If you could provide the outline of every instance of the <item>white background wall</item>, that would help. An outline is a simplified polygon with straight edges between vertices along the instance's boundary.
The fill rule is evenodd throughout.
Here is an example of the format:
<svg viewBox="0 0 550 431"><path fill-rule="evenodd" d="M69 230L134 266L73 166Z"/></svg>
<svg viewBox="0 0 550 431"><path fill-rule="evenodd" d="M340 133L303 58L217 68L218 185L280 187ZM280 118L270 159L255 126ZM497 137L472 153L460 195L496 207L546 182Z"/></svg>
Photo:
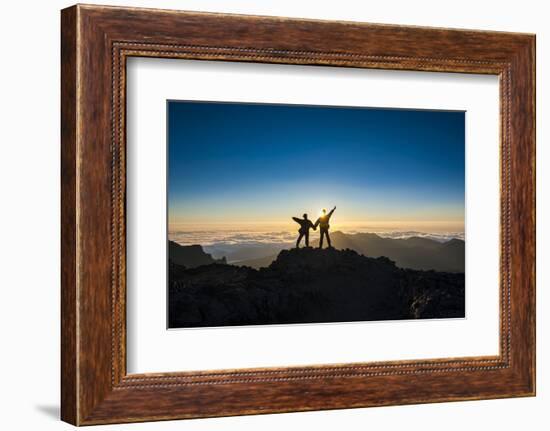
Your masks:
<svg viewBox="0 0 550 431"><path fill-rule="evenodd" d="M0 68L0 189L2 200L0 215L0 289L4 295L0 304L1 333L0 346L0 426L4 429L69 429L70 426L58 421L59 400L59 218L59 90L59 10L72 4L64 0L3 2L0 18L2 57ZM550 107L549 90L550 14L541 0L505 1L407 1L363 2L355 0L323 1L275 0L240 1L236 0L127 1L101 2L107 4L358 21L526 32L537 33L537 60L538 222L538 348L538 397L532 398L286 414L99 427L104 429L169 430L347 429L401 429L429 431L467 430L487 427L500 430L547 429L550 422L549 320L550 298L545 291L550 275L544 264L550 257L550 229L544 221L550 218L550 197L544 187L550 183L548 142Z"/></svg>

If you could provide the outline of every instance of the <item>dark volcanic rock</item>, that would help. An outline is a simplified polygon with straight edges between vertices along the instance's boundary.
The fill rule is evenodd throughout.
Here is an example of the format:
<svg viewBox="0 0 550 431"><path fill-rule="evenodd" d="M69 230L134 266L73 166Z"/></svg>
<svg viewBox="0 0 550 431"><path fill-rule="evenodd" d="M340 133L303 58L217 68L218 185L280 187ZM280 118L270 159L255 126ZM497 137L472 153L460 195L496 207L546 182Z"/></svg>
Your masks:
<svg viewBox="0 0 550 431"><path fill-rule="evenodd" d="M270 266L259 270L222 264L211 264L189 269L173 264L169 265L169 327L188 327L355 321L457 317L464 317L464 274L399 269L394 263L385 257L367 258L351 250L319 249L301 249L283 250Z"/></svg>
<svg viewBox="0 0 550 431"><path fill-rule="evenodd" d="M168 248L169 261L175 264L188 268L192 268L213 263L221 263L225 264L226 262L225 258L217 260L213 258L210 254L204 252L202 246L196 245L183 246L173 241L169 241Z"/></svg>

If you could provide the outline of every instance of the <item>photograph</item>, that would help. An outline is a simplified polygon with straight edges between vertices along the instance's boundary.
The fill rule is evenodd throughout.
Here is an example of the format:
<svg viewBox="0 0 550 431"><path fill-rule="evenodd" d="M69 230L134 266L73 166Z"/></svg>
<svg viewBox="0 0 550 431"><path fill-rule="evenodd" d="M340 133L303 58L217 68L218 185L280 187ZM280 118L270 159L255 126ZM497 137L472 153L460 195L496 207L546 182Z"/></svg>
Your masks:
<svg viewBox="0 0 550 431"><path fill-rule="evenodd" d="M343 322L465 318L465 111L371 107L167 100L167 287L168 329L185 328L332 323Z"/></svg>

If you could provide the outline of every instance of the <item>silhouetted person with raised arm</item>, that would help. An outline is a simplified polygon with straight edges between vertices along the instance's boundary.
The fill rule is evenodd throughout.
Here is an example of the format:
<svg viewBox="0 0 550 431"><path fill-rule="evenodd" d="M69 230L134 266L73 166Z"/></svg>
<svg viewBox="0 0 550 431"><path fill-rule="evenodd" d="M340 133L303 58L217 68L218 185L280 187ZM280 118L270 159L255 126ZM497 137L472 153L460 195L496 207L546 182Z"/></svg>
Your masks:
<svg viewBox="0 0 550 431"><path fill-rule="evenodd" d="M314 230L320 225L320 237L319 248L322 248L323 244L323 239L325 235L329 246L327 247L332 248L329 233L329 229L330 227L329 222L330 218L335 210L336 206L327 214L326 209L322 209L322 214L317 220L314 226Z"/></svg>
<svg viewBox="0 0 550 431"><path fill-rule="evenodd" d="M309 219L307 214L303 214L303 218L302 219L295 217L291 218L301 226L298 232L299 236L296 243L296 248L298 248L302 238L305 237L305 241L306 247L309 247L309 229L313 228L315 231L316 227Z"/></svg>

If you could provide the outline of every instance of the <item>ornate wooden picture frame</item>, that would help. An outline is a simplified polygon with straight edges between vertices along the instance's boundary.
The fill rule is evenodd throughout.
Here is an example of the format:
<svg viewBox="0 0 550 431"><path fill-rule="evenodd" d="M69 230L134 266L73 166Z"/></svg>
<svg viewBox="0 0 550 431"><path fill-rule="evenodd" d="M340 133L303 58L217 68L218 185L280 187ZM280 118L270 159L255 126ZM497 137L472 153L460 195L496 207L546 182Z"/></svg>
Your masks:
<svg viewBox="0 0 550 431"><path fill-rule="evenodd" d="M62 154L62 338L61 417L66 422L81 425L329 409L526 396L535 395L535 39L534 35L353 23L80 5L62 10L61 46L62 52ZM133 56L304 65L325 65L356 68L472 73L498 75L500 84L501 211L500 230L500 355L494 356L292 367L214 370L129 375L126 370L126 262L125 258L126 60Z"/></svg>

